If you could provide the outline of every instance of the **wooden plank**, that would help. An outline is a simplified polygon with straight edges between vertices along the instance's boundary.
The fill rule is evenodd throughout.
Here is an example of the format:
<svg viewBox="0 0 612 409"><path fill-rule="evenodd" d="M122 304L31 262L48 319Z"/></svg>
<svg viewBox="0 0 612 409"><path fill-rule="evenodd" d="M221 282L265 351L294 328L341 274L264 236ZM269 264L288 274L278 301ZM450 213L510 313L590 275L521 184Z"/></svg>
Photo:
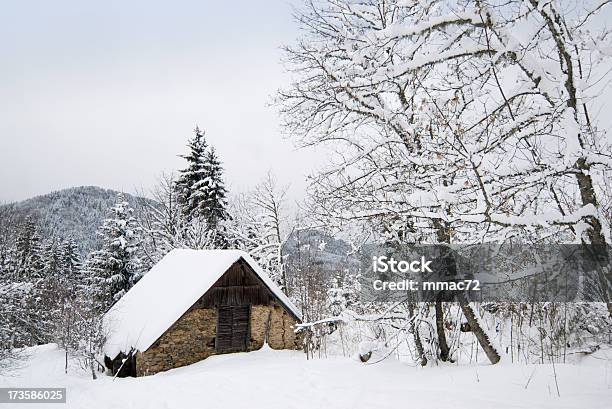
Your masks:
<svg viewBox="0 0 612 409"><path fill-rule="evenodd" d="M218 352L230 352L247 351L249 337L250 305L240 305L238 306L219 306L218 311L217 336L216 343L216 348Z"/></svg>
<svg viewBox="0 0 612 409"><path fill-rule="evenodd" d="M246 351L247 347L248 332L249 326L250 308L247 304L243 306L236 306L232 307L233 309L232 348L242 351Z"/></svg>
<svg viewBox="0 0 612 409"><path fill-rule="evenodd" d="M219 352L223 352L232 349L232 330L233 312L231 307L227 306L225 307L219 307L218 312L218 317L217 334L216 338L217 348L216 348Z"/></svg>

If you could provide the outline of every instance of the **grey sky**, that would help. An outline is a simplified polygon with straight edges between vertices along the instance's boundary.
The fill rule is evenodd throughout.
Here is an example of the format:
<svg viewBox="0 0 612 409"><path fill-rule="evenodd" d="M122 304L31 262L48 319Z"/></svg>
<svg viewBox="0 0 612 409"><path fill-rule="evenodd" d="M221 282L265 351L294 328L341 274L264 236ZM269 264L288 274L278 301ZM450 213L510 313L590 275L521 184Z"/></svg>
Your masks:
<svg viewBox="0 0 612 409"><path fill-rule="evenodd" d="M285 0L215 2L211 1L108 1L104 2L25 0L4 3L0 19L0 143L0 202L18 200L70 186L93 185L129 191L151 187L162 172L180 168L184 161L176 156L184 151L186 142L196 124L203 128L223 160L228 183L234 191L245 190L272 169L283 183L292 183L291 197L297 199L303 195L304 175L312 169L313 153L294 150L293 142L281 139L276 108L266 106L276 89L288 81L280 62L280 45L294 40L297 36L289 2Z"/></svg>
<svg viewBox="0 0 612 409"><path fill-rule="evenodd" d="M230 1L183 0L177 1L138 0L97 2L77 0L4 1L0 16L0 203L21 199L70 186L94 185L128 191L151 188L159 174L183 167L183 160L176 155L184 152L186 142L196 124L207 131L208 139L217 149L223 161L229 186L233 192L247 190L271 169L283 183L291 183L290 198L303 198L304 176L324 160L322 155L295 150L292 141L281 139L276 110L267 105L275 91L289 80L280 63L280 45L294 40L298 35L289 4L300 0ZM608 130L611 122L609 98L596 112ZM602 25L612 17L612 6L597 18ZM612 91L607 82L601 84L609 96Z"/></svg>

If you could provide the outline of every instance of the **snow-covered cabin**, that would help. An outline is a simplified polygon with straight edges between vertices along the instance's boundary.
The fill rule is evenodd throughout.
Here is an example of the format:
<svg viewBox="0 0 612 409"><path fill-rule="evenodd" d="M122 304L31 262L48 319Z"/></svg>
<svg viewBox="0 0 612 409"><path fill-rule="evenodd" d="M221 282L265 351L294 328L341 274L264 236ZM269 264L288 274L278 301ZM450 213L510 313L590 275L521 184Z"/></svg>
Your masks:
<svg viewBox="0 0 612 409"><path fill-rule="evenodd" d="M295 333L295 324L302 320L299 311L250 256L244 252L236 250L192 250L178 249L170 252L157 264L108 311L104 318L106 341L104 348L106 366L120 376L143 376L194 363L215 354L255 350L261 348L266 340L272 349L297 349L301 347L300 335Z"/></svg>

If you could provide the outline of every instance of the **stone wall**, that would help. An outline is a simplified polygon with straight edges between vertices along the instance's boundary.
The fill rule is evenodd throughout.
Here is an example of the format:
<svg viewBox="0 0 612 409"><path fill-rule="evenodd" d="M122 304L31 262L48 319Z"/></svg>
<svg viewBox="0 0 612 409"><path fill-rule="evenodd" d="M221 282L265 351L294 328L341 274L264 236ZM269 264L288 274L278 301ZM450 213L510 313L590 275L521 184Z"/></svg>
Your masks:
<svg viewBox="0 0 612 409"><path fill-rule="evenodd" d="M137 376L149 375L174 368L192 364L202 360L216 353L215 344L217 313L216 309L193 309L187 313L180 319L158 340L144 353L140 352L136 355L136 368Z"/></svg>
<svg viewBox="0 0 612 409"><path fill-rule="evenodd" d="M251 309L251 340L249 350L256 350L262 347L266 336L266 329L270 320L270 328L268 338L268 342L271 348L276 349L299 349L301 346L301 338L294 332L296 321L281 307L277 305L264 306L260 305L253 305Z"/></svg>
<svg viewBox="0 0 612 409"><path fill-rule="evenodd" d="M217 353L215 349L215 343L217 319L217 309L192 309L174 324L146 352L138 352L136 356L136 368L137 376L151 375L163 371L197 362ZM260 349L263 345L269 320L270 326L268 343L272 349L301 349L301 337L295 334L294 329L296 322L280 305L272 305L255 305L251 306L249 351Z"/></svg>

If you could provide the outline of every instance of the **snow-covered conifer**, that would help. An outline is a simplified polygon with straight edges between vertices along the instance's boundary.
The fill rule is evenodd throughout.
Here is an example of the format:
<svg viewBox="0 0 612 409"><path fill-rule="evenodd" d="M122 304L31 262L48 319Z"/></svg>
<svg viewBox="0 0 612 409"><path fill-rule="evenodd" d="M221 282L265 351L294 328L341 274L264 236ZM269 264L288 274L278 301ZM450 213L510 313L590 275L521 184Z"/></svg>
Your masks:
<svg viewBox="0 0 612 409"><path fill-rule="evenodd" d="M126 293L140 278L142 273L139 255L140 239L140 229L133 215L133 210L124 199L123 195L119 193L116 205L111 208L109 218L105 220L98 233L101 238L102 244L100 249L91 253L85 265L86 273L90 280L92 286L97 287L97 297L101 298L103 308L107 308Z"/></svg>
<svg viewBox="0 0 612 409"><path fill-rule="evenodd" d="M43 250L40 236L35 222L31 217L27 217L23 224L19 228L16 243L16 269L15 273L18 279L22 278L27 280L40 278L44 267L43 256Z"/></svg>
<svg viewBox="0 0 612 409"><path fill-rule="evenodd" d="M180 205L183 217L187 223L195 222L199 227L203 227L207 237L214 237L214 246L223 248L229 245L223 223L230 218L227 209L227 192L223 178L223 167L213 147L209 148L206 142L204 133L196 127L194 136L188 143L189 153L182 156L188 163L186 168L179 171L179 176L175 183L175 188L179 205Z"/></svg>
<svg viewBox="0 0 612 409"><path fill-rule="evenodd" d="M202 192L199 190L204 186L207 173L206 164L206 154L208 146L205 137L205 133L196 126L193 138L188 141L188 153L180 156L187 161L187 167L179 171L179 176L175 183L178 200L181 206L184 215L189 219L200 215L202 198Z"/></svg>
<svg viewBox="0 0 612 409"><path fill-rule="evenodd" d="M222 222L229 218L227 210L227 192L223 177L223 168L214 148L212 146L207 152L205 156L205 177L197 187L196 197L200 197L200 213L212 228L216 228Z"/></svg>
<svg viewBox="0 0 612 409"><path fill-rule="evenodd" d="M81 262L78 247L74 239L70 238L62 241L60 248L60 254L62 266L65 275L71 279L75 279L76 278L81 267Z"/></svg>

